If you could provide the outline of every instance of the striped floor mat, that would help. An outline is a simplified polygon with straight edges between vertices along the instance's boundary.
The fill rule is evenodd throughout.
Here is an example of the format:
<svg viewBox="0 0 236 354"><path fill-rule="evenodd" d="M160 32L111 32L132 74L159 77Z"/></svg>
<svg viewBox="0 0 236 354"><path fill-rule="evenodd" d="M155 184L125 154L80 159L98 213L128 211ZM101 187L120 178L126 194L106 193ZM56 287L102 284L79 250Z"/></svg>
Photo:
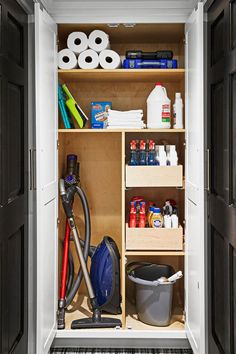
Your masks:
<svg viewBox="0 0 236 354"><path fill-rule="evenodd" d="M58 349L53 349L51 350L51 354L100 354L191 354L193 353L191 349L123 349L119 348L115 349L105 349L107 348L102 349L98 348L99 349L93 348L83 348L79 349L73 348L62 348Z"/></svg>

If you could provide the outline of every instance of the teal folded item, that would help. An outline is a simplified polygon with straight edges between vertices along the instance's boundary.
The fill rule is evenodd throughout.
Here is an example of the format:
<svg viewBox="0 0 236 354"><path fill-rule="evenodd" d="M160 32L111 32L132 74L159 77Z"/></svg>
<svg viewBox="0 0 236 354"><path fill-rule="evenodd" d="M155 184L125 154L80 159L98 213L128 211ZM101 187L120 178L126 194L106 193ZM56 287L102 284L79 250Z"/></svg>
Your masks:
<svg viewBox="0 0 236 354"><path fill-rule="evenodd" d="M71 127L71 126L68 114L66 110L65 102L64 99L64 95L61 87L59 83L58 85L58 102L64 126L66 129L70 129Z"/></svg>

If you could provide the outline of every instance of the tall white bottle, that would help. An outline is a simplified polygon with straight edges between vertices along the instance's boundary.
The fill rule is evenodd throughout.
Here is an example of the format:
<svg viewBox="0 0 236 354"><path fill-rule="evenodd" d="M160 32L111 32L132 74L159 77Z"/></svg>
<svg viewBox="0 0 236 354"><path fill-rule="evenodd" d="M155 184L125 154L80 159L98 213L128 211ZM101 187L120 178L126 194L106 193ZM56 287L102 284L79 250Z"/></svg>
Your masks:
<svg viewBox="0 0 236 354"><path fill-rule="evenodd" d="M171 127L170 120L170 100L167 95L166 89L163 87L161 83L157 82L154 89L151 92L147 99L147 128L163 128L168 129Z"/></svg>
<svg viewBox="0 0 236 354"><path fill-rule="evenodd" d="M183 102L181 97L181 93L178 93L178 91L175 95L175 102L173 106L173 117L174 115L173 124L173 128L176 129L182 129L183 127Z"/></svg>
<svg viewBox="0 0 236 354"><path fill-rule="evenodd" d="M156 145L155 149L156 151L156 158L158 165L162 166L166 166L167 162L167 159L165 150L165 146L163 145Z"/></svg>

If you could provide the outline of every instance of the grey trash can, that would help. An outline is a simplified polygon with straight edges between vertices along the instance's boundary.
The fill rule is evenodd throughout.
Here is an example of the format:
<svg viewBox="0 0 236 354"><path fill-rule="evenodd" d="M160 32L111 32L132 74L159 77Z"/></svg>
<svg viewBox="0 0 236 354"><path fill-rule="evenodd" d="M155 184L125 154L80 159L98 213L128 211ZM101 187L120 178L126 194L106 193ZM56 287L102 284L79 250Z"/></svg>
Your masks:
<svg viewBox="0 0 236 354"><path fill-rule="evenodd" d="M168 265L164 265L140 262L139 263L135 262L127 265L126 269L129 279L136 284L136 307L139 320L150 325L157 326L167 326L170 324L172 308L173 286L175 282L169 282L161 284L156 280L163 276L168 278L174 274L174 269Z"/></svg>

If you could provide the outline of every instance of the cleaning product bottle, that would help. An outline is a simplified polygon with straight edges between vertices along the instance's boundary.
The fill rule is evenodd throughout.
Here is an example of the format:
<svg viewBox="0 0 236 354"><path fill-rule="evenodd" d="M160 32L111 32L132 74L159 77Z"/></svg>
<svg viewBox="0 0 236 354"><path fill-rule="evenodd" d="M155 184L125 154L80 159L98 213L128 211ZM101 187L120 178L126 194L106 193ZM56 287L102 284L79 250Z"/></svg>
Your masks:
<svg viewBox="0 0 236 354"><path fill-rule="evenodd" d="M176 207L175 209L174 207L172 212L171 219L171 224L172 228L178 228L179 226L178 218L177 213Z"/></svg>
<svg viewBox="0 0 236 354"><path fill-rule="evenodd" d="M167 165L172 166L177 166L178 164L178 156L176 150L176 146L174 145L168 145L166 146L167 158Z"/></svg>
<svg viewBox="0 0 236 354"><path fill-rule="evenodd" d="M146 165L146 142L144 140L140 140L139 149L139 165Z"/></svg>
<svg viewBox="0 0 236 354"><path fill-rule="evenodd" d="M167 162L167 158L164 145L158 145L157 149L156 150L156 159L158 163L158 165L162 166L166 166Z"/></svg>
<svg viewBox="0 0 236 354"><path fill-rule="evenodd" d="M146 164L151 165L155 165L157 164L156 157L155 148L155 144L154 140L150 140L149 142L148 157L148 163Z"/></svg>
<svg viewBox="0 0 236 354"><path fill-rule="evenodd" d="M144 201L140 203L139 221L138 226L140 228L145 228L146 224L146 204Z"/></svg>
<svg viewBox="0 0 236 354"><path fill-rule="evenodd" d="M153 208L155 205L155 203L153 202L149 202L148 205L148 211L146 221L146 225L147 227L151 227L151 219L150 219L153 212Z"/></svg>
<svg viewBox="0 0 236 354"><path fill-rule="evenodd" d="M164 213L164 227L167 228L172 228L172 226L171 217L170 212L168 204L165 208Z"/></svg>
<svg viewBox="0 0 236 354"><path fill-rule="evenodd" d="M178 91L175 95L175 102L173 106L173 128L176 129L182 129L183 127L183 102L181 97L181 93L178 93Z"/></svg>
<svg viewBox="0 0 236 354"><path fill-rule="evenodd" d="M136 202L131 202L130 205L131 206L130 209L129 223L129 227L131 228L135 228L136 226Z"/></svg>
<svg viewBox="0 0 236 354"><path fill-rule="evenodd" d="M154 89L151 92L147 99L147 127L150 128L165 128L167 129L171 127L170 120L170 100L167 95L166 89L164 87L163 88L161 83L157 82Z"/></svg>
<svg viewBox="0 0 236 354"><path fill-rule="evenodd" d="M132 140L130 143L130 160L129 165L135 166L133 165L138 165L138 161L137 146L136 140Z"/></svg>
<svg viewBox="0 0 236 354"><path fill-rule="evenodd" d="M151 217L151 227L154 228L161 228L163 225L163 217L161 213L160 208L158 208L154 207L153 209L153 213Z"/></svg>

